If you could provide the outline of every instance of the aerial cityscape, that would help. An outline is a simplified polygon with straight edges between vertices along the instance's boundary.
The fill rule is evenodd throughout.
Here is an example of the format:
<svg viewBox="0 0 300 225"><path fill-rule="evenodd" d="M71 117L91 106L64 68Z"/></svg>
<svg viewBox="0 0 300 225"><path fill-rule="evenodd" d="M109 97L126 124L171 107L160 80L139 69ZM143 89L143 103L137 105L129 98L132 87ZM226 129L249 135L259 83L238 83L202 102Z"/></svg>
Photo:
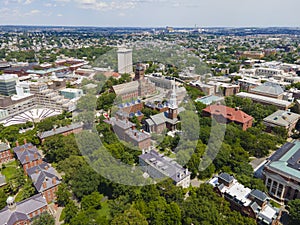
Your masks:
<svg viewBox="0 0 300 225"><path fill-rule="evenodd" d="M120 0L111 1L103 0L2 0L0 4L0 225L220 225L300 225L300 32L298 10L300 4L293 0L286 0L289 10L283 8L279 1L234 1Z"/></svg>

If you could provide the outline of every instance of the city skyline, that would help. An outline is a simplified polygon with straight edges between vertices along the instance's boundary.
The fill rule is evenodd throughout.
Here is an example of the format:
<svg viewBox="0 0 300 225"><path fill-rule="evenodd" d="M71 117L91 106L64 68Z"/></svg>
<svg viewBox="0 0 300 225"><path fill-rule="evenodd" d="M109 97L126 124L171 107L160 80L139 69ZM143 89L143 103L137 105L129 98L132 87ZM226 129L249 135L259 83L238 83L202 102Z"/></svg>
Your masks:
<svg viewBox="0 0 300 225"><path fill-rule="evenodd" d="M269 0L262 1L254 0L250 2L242 2L237 0L219 1L221 0L204 1L188 0L183 2L176 0L117 0L113 1L101 0L48 0L44 1L40 0L0 0L0 25L35 25L58 26L87 26L110 27L162 27L166 26L185 27L271 27L299 27L300 21L300 17L297 17L297 9L300 4L297 0L287 0L285 3L287 10L283 10L281 1L277 0L273 1Z"/></svg>

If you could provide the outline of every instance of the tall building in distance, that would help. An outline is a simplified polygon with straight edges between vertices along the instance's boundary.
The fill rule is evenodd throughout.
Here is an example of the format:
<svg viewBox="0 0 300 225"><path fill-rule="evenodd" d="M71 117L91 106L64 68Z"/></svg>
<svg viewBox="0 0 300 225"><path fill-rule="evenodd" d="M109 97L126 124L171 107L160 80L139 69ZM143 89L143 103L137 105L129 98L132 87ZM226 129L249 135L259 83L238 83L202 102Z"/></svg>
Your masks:
<svg viewBox="0 0 300 225"><path fill-rule="evenodd" d="M14 74L4 74L0 76L0 95L10 96L16 94L16 85L18 81L18 76Z"/></svg>
<svg viewBox="0 0 300 225"><path fill-rule="evenodd" d="M132 49L121 48L117 51L118 55L118 71L120 74L129 73L129 74L133 72L132 54Z"/></svg>

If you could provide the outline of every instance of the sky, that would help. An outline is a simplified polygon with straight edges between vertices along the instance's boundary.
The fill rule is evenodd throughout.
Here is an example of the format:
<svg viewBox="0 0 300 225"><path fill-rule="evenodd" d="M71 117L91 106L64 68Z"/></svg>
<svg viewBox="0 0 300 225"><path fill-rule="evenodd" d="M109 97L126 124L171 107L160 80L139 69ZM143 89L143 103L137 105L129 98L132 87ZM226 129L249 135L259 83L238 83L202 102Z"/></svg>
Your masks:
<svg viewBox="0 0 300 225"><path fill-rule="evenodd" d="M108 0L0 0L0 25L51 25L84 26L115 27L164 27L168 26L181 27L267 27L273 26L296 27L300 27L300 16L299 12L300 4L299 0L210 0Z"/></svg>

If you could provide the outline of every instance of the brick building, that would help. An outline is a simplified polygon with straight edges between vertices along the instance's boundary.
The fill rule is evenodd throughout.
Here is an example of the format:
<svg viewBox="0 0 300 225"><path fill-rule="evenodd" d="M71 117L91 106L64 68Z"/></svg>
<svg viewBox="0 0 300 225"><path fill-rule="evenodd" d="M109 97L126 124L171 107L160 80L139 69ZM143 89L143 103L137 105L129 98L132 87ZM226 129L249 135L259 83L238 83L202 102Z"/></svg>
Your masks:
<svg viewBox="0 0 300 225"><path fill-rule="evenodd" d="M112 126L113 130L120 139L126 142L128 142L140 148L141 149L149 149L151 144L151 135L143 131L139 131L135 128L135 124L127 120L128 119L123 120L119 119L116 117L111 117L113 118L109 118L104 121Z"/></svg>
<svg viewBox="0 0 300 225"><path fill-rule="evenodd" d="M29 169L27 169L27 173L28 175L31 179L37 191L42 194L48 203L53 202L56 198L55 192L58 190L58 186L61 182L61 180L58 176L58 174L56 170L47 163L45 162L44 162L41 164L33 167Z"/></svg>
<svg viewBox="0 0 300 225"><path fill-rule="evenodd" d="M25 143L24 145L20 146L19 147L17 142L17 147L13 148L14 153L16 154L17 158L20 162L26 174L27 174L27 169L31 168L38 165L42 164L42 157L37 148L31 143Z"/></svg>
<svg viewBox="0 0 300 225"><path fill-rule="evenodd" d="M253 117L245 113L239 109L237 108L231 108L223 105L217 104L209 106L202 111L202 115L208 117L213 117L217 122L222 123L232 123L232 122L241 126L243 130L245 130L252 126L253 121Z"/></svg>
<svg viewBox="0 0 300 225"><path fill-rule="evenodd" d="M48 131L38 134L38 136L42 143L45 139L52 136L59 134L66 136L71 134L73 133L75 134L81 132L83 129L83 124L79 123L73 123L73 124L62 127L56 128L49 131Z"/></svg>
<svg viewBox="0 0 300 225"><path fill-rule="evenodd" d="M10 146L4 143L0 143L0 166L4 163L6 163L13 160L13 155L10 150Z"/></svg>
<svg viewBox="0 0 300 225"><path fill-rule="evenodd" d="M3 209L0 212L0 224L5 225L29 225L34 218L47 211L48 208L47 203L45 199L41 194L37 194L37 195L23 201L16 203L15 202L13 197L9 197L7 200L7 206Z"/></svg>

